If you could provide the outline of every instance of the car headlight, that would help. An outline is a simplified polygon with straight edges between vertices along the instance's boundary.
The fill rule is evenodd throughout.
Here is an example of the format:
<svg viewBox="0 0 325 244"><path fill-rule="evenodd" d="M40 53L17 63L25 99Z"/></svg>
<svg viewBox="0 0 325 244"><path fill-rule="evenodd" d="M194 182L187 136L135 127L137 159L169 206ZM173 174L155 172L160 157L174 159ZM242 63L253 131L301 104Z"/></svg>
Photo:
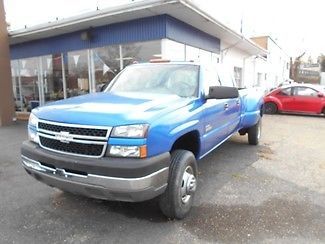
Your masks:
<svg viewBox="0 0 325 244"><path fill-rule="evenodd" d="M38 123L38 118L32 113L30 113L28 124L28 125L33 127L37 127Z"/></svg>
<svg viewBox="0 0 325 244"><path fill-rule="evenodd" d="M39 142L39 140L37 132L38 122L38 118L32 113L31 113L29 118L28 127L28 136L29 140L34 142L37 143Z"/></svg>
<svg viewBox="0 0 325 244"><path fill-rule="evenodd" d="M148 127L150 127L146 124L138 124L134 125L130 125L114 127L111 133L111 137L115 137L134 138L145 138L147 135Z"/></svg>
<svg viewBox="0 0 325 244"><path fill-rule="evenodd" d="M109 147L109 155L106 156L121 157L128 157L143 158L147 157L147 149L146 145L140 146L123 146L113 145Z"/></svg>

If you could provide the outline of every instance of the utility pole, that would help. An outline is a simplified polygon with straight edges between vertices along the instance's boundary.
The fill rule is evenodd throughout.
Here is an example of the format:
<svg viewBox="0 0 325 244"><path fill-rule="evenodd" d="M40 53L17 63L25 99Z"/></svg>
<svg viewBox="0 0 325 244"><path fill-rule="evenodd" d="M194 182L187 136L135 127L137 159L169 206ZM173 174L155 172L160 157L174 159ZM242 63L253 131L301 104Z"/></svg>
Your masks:
<svg viewBox="0 0 325 244"><path fill-rule="evenodd" d="M0 126L8 125L13 122L14 110L14 101L12 87L11 70L10 63L9 40L8 36L7 25L5 17L5 13L3 0L0 0Z"/></svg>

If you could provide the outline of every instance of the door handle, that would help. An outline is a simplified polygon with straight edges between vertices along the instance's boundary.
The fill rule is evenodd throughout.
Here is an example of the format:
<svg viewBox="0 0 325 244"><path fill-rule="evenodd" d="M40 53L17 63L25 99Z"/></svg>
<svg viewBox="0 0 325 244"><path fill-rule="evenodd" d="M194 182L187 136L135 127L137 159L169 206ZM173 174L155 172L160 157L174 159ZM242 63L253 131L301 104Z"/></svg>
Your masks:
<svg viewBox="0 0 325 244"><path fill-rule="evenodd" d="M236 105L240 105L240 100L238 98L236 101Z"/></svg>
<svg viewBox="0 0 325 244"><path fill-rule="evenodd" d="M224 110L227 110L229 107L228 103L225 103L224 106Z"/></svg>

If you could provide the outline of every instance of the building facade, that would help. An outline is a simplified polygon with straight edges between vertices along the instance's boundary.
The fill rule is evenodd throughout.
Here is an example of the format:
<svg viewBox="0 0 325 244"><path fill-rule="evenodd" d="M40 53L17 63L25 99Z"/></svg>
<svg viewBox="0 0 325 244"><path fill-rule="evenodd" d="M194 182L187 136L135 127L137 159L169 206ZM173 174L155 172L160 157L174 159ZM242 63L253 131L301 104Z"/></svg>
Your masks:
<svg viewBox="0 0 325 244"><path fill-rule="evenodd" d="M276 42L276 41L269 36L263 36L259 37L255 37L251 38L254 42L269 52L264 56L264 61L256 60L256 65L258 71L254 79L257 86L261 86L267 89L273 88L277 86L281 83L289 79L290 68L289 65L290 58Z"/></svg>
<svg viewBox="0 0 325 244"><path fill-rule="evenodd" d="M152 0L144 2L138 2L80 16L65 20L16 31L11 32L11 44L10 48L13 91L16 111L28 112L33 108L48 102L99 91L103 85L113 79L118 72L128 65L135 62L145 62L153 59L160 58L178 61L193 61L214 64L221 62L223 57L233 71L240 86L245 86L245 79L249 80L250 66L245 64L246 60L257 55L266 54L265 50L247 39L230 30L225 31L225 26L206 15L193 5L189 6L182 1L172 1ZM237 42L236 49L231 49L226 57L223 48L225 44L230 46ZM242 60L237 64L233 65L235 59Z"/></svg>

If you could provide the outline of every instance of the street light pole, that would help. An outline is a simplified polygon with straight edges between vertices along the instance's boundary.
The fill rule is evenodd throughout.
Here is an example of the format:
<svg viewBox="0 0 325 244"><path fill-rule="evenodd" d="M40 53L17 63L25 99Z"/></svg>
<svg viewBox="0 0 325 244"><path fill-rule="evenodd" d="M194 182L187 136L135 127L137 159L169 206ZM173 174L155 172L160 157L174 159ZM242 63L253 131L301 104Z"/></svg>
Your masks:
<svg viewBox="0 0 325 244"><path fill-rule="evenodd" d="M9 40L8 36L7 25L5 17L5 13L3 0L0 0L0 126L8 125L13 122L14 110L14 105L13 90L11 75L10 59L9 44Z"/></svg>

